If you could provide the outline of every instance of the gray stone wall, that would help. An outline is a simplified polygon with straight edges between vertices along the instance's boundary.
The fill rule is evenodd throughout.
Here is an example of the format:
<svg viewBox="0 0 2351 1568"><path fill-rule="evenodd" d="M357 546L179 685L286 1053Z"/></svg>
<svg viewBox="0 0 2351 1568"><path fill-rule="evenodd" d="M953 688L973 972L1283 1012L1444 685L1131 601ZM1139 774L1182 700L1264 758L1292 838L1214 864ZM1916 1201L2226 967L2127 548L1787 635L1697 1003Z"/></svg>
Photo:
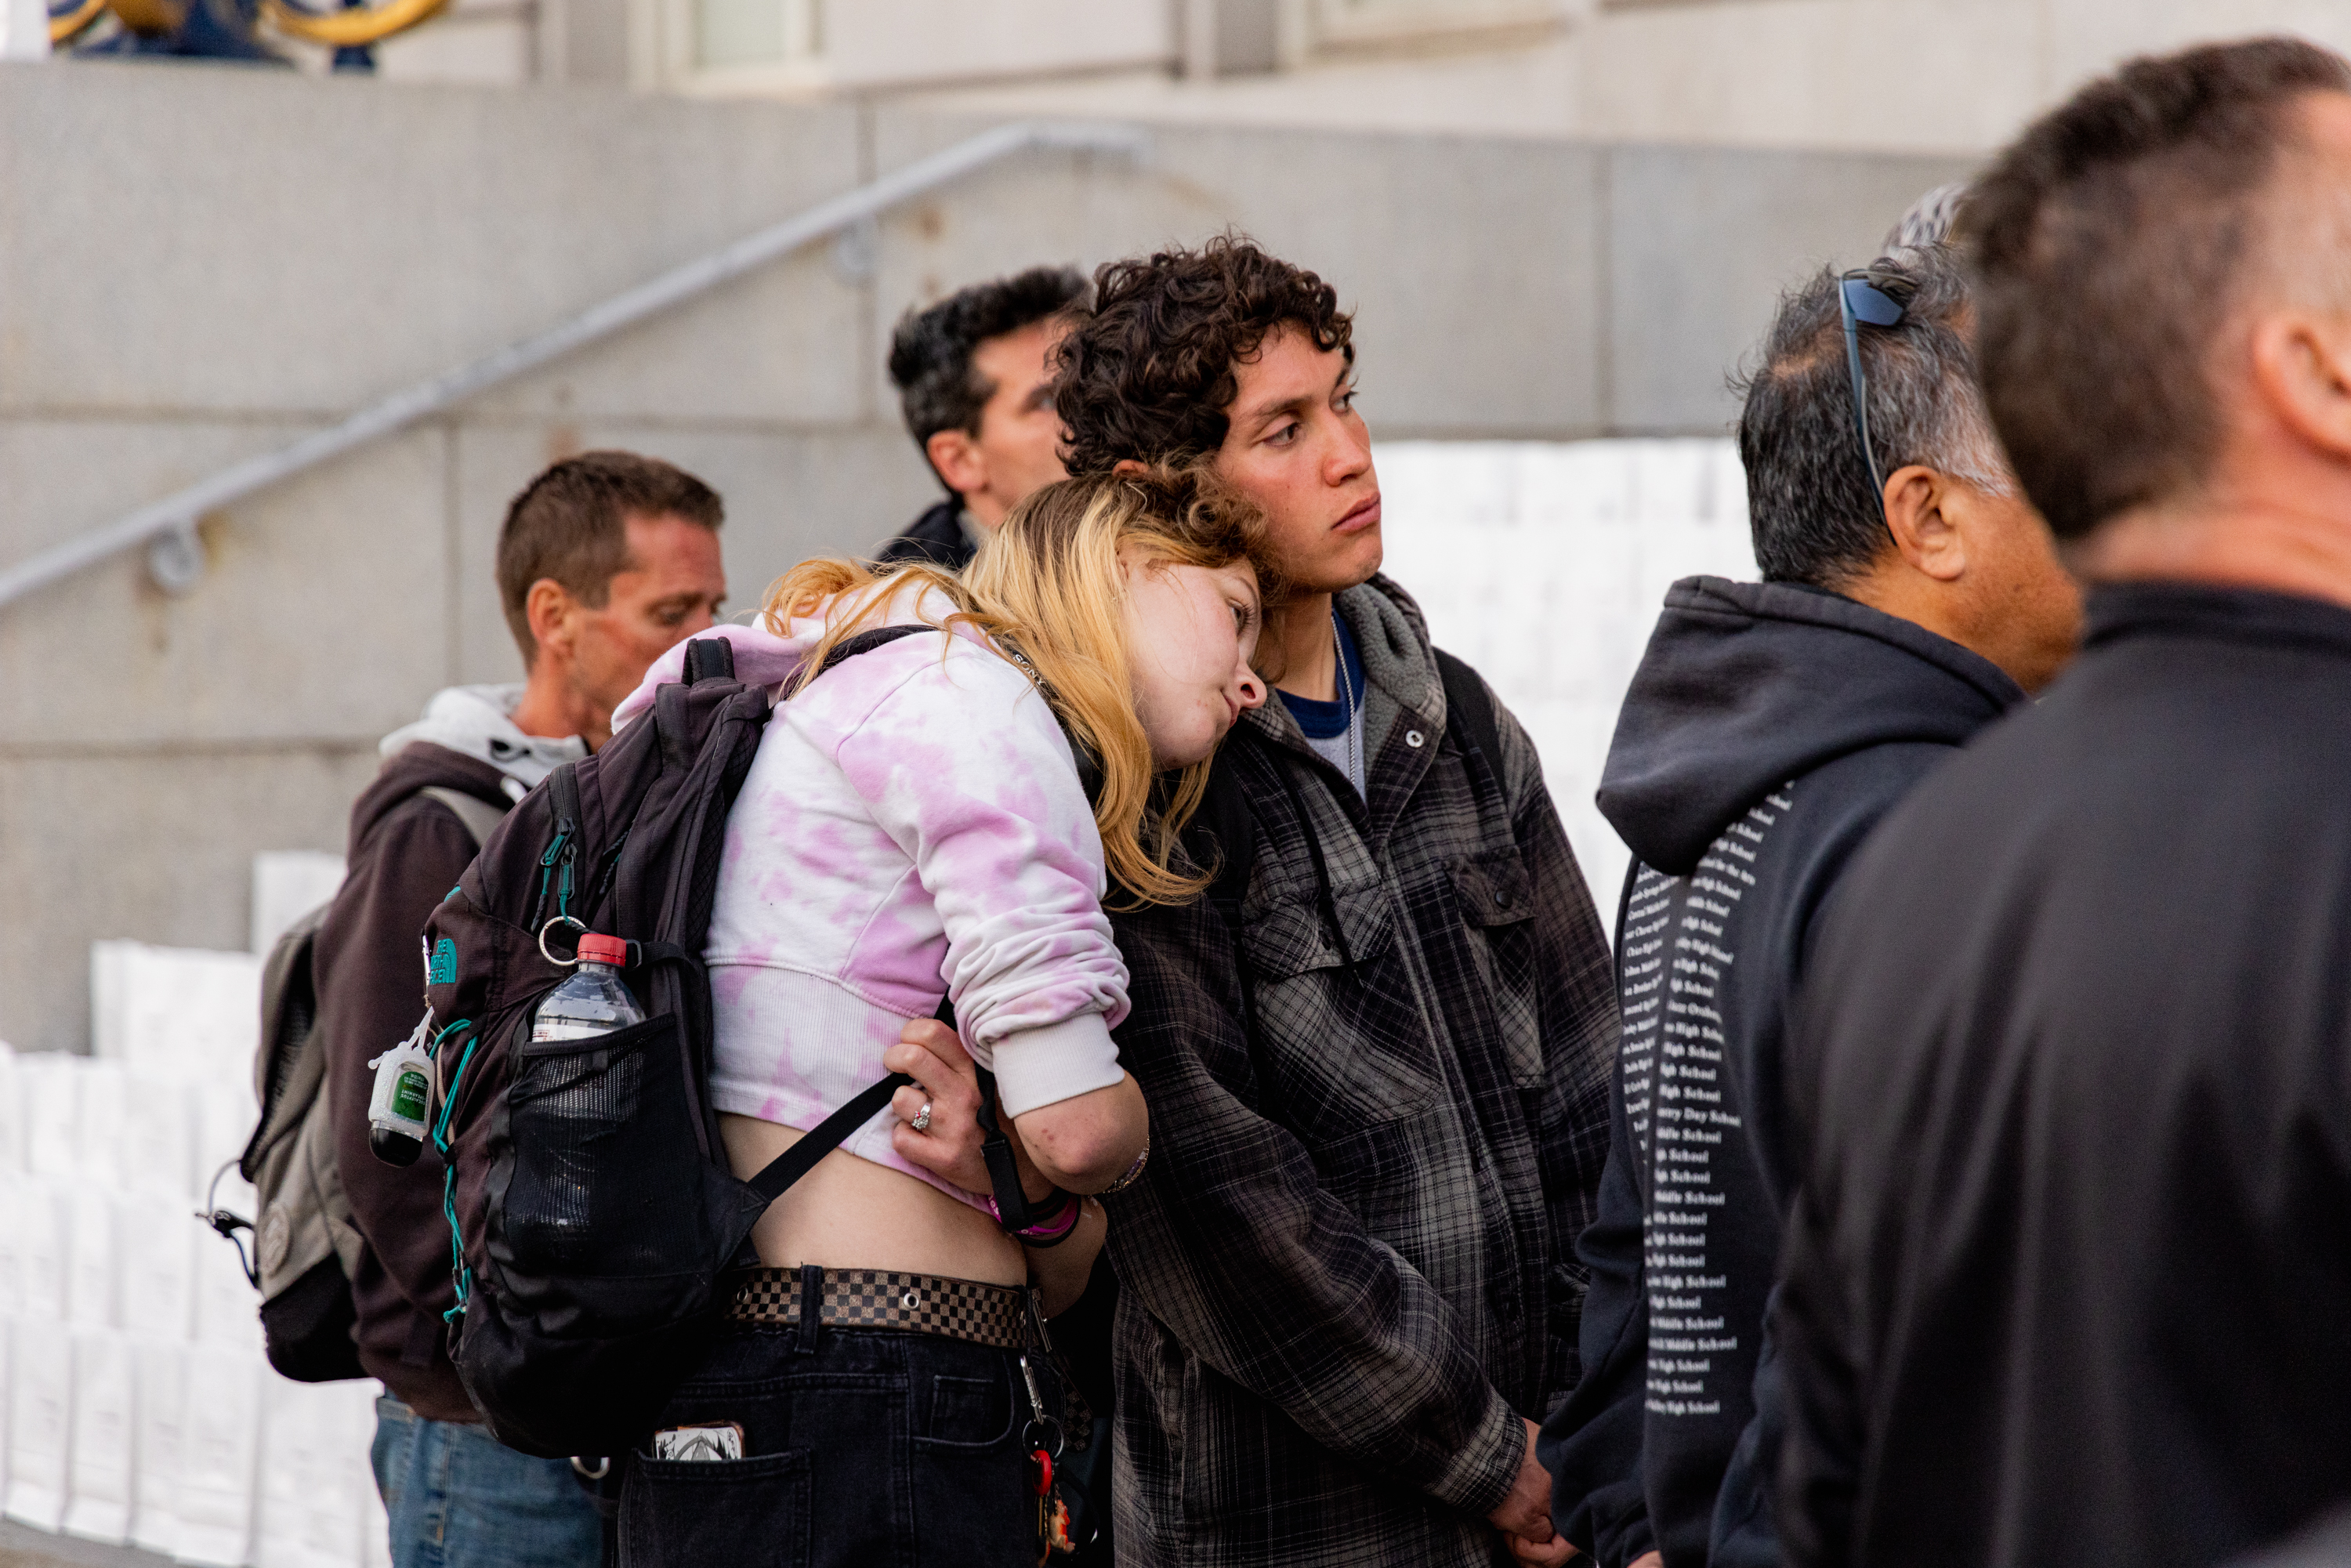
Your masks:
<svg viewBox="0 0 2351 1568"><path fill-rule="evenodd" d="M729 583L737 607L806 553L871 546L926 504L934 486L899 427L880 362L890 323L907 304L1037 259L1085 263L1236 225L1331 277L1358 310L1368 415L1379 436L1570 438L1617 433L1719 434L1734 409L1722 382L1787 280L1824 260L1861 261L1913 193L1959 172L1949 160L1586 146L1549 141L1160 128L1143 163L1095 155L1028 154L886 220L876 268L859 277L820 247L204 521L208 572L192 594L164 596L126 556L0 611L0 1037L22 1048L86 1049L88 944L101 936L232 948L245 940L249 857L264 848L341 848L347 806L374 768L374 743L444 684L517 677L489 576L505 500L549 458L590 446L627 445L686 465L726 495ZM0 66L0 561L15 562L229 463L319 428L377 395L550 324L572 310L981 128L882 108L684 101L590 89L464 89L178 65Z"/></svg>

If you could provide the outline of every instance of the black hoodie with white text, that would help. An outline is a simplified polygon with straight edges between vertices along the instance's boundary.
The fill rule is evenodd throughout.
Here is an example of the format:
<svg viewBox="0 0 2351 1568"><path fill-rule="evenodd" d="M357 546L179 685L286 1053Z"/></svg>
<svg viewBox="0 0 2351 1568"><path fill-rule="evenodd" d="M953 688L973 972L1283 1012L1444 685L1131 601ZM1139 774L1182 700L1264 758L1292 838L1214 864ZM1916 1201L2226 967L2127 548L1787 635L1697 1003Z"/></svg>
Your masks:
<svg viewBox="0 0 2351 1568"><path fill-rule="evenodd" d="M1764 1324L1779 1258L1787 1166L1780 1078L1783 1024L1823 901L1869 829L1928 770L2024 696L1991 662L1925 629L1833 593L1788 583L1739 583L1701 576L1675 584L1627 695L1599 791L1600 809L1635 854L1621 902L1615 958L1624 1030L1612 1099L1611 1145L1595 1219L1577 1247L1593 1275L1581 1330L1583 1380L1542 1429L1540 1456L1554 1476L1554 1520L1570 1541L1610 1568L1658 1550L1668 1568L1745 1568L1779 1562L1769 1505L1773 1423L1757 1420L1758 1400L1773 1397Z"/></svg>

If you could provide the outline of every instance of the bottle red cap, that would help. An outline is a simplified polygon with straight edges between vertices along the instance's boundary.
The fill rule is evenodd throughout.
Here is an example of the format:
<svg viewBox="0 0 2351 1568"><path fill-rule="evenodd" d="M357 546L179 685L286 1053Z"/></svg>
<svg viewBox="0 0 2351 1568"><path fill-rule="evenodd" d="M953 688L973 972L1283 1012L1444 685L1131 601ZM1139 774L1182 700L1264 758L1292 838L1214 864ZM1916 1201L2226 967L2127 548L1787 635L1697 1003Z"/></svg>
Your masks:
<svg viewBox="0 0 2351 1568"><path fill-rule="evenodd" d="M589 933L581 936L577 945L576 956L580 962L596 962L620 967L625 967L627 944L623 938L601 934Z"/></svg>

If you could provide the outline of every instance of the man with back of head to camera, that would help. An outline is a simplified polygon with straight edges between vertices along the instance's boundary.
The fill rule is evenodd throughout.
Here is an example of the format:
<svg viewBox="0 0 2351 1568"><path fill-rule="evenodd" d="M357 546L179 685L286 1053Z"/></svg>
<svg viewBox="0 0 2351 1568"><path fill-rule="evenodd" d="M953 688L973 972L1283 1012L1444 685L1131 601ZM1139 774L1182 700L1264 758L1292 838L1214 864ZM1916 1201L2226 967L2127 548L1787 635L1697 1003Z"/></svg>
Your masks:
<svg viewBox="0 0 2351 1568"><path fill-rule="evenodd" d="M2032 125L1976 183L1959 220L1977 272L1980 367L1991 419L2025 487L2090 587L2085 653L2043 702L1991 729L1902 801L1857 858L1822 924L1790 1037L1788 1089L1800 1154L1775 1336L1790 1404L1779 1521L1792 1563L2115 1568L2231 1563L2351 1494L2351 67L2308 43L2273 38L2135 62Z"/></svg>
<svg viewBox="0 0 2351 1568"><path fill-rule="evenodd" d="M908 311L896 326L888 363L907 428L947 495L875 554L883 562L923 560L959 572L1014 507L1040 486L1066 476L1058 450L1061 426L1052 405L1052 352L1067 325L1066 313L1087 294L1084 277L1070 268L1040 267L967 287L925 309Z"/></svg>
<svg viewBox="0 0 2351 1568"><path fill-rule="evenodd" d="M1780 1082L1786 1010L1802 980L1817 916L1866 833L1900 798L1975 734L2047 684L2074 650L2081 596L2001 454L1972 379L1970 290L1956 255L1932 245L1896 249L1859 274L1819 273L1784 298L1749 382L1739 431L1761 583L1696 578L1675 584L1626 698L1598 796L1602 810L1635 855L1619 916L1616 949L1624 1025L1599 1218L1578 1243L1593 1278L1581 1329L1585 1379L1544 1429L1560 1527L1605 1568L1770 1568L1780 1560L1769 1500L1777 1448L1757 1375L1771 1363L1763 1329L1780 1249L1788 1163ZM1869 413L1866 455L1857 415L1865 388ZM1842 300L1849 289L1869 319L1854 319Z"/></svg>
<svg viewBox="0 0 2351 1568"><path fill-rule="evenodd" d="M718 535L721 498L700 480L664 462L622 452L593 452L559 463L535 479L511 503L497 546L496 572L502 607L527 668L521 685L447 688L433 698L421 719L384 738L382 768L352 810L348 876L315 942L313 962L340 1177L364 1244L352 1284L360 1364L383 1384L372 1462L389 1515L394 1568L586 1568L601 1560L600 1518L566 1461L532 1458L504 1448L483 1430L448 1357L443 1315L455 1305L441 1162L429 1145L409 1167L379 1161L369 1149L370 1061L406 1036L423 1012L419 933L507 809L560 764L581 758L610 738L611 712L665 649L711 625L726 590Z"/></svg>

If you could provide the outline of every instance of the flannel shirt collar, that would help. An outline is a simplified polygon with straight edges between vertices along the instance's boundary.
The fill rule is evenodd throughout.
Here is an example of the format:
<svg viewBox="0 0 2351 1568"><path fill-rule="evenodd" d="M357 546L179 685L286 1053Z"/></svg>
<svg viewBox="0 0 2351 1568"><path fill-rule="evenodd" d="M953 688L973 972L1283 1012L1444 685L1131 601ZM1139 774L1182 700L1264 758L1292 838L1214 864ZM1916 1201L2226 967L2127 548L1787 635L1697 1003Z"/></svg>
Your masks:
<svg viewBox="0 0 2351 1568"><path fill-rule="evenodd" d="M1288 752L1311 769L1329 775L1333 801L1378 853L1434 759L1447 720L1444 685L1418 606L1405 590L1382 573L1333 597L1355 638L1365 675L1364 748L1368 798L1358 798L1326 760L1314 751L1285 704L1276 700L1242 716L1242 723L1271 747Z"/></svg>

